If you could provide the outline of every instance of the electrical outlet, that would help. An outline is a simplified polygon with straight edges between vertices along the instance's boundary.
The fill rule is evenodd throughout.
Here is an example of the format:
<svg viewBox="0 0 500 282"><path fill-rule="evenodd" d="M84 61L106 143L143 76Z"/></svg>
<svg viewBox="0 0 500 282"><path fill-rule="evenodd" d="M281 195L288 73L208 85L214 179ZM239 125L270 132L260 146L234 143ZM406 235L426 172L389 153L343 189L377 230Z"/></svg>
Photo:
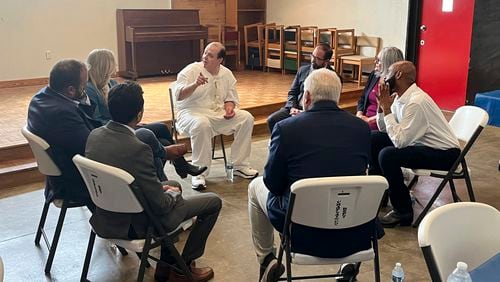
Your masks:
<svg viewBox="0 0 500 282"><path fill-rule="evenodd" d="M46 50L45 52L45 56L46 60L51 60L52 58L51 52L50 50Z"/></svg>

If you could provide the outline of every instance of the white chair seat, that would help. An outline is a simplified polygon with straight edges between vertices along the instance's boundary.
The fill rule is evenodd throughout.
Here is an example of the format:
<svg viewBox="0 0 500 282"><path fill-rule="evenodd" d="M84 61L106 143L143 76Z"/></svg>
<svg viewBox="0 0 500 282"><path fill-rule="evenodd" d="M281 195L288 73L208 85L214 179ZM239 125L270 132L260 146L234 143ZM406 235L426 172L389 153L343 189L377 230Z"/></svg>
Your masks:
<svg viewBox="0 0 500 282"><path fill-rule="evenodd" d="M306 255L298 253L291 253L292 263L300 265L329 265L334 264L353 263L357 263L357 262L373 260L375 255L373 248L358 252L349 256L341 258L323 258Z"/></svg>
<svg viewBox="0 0 500 282"><path fill-rule="evenodd" d="M448 172L449 171L436 170L416 169L410 169L411 173L418 176L431 176L431 174L440 176L445 177ZM459 165L455 171L456 174L459 174L463 172L461 165ZM471 175L471 171L469 167L468 169L469 175Z"/></svg>

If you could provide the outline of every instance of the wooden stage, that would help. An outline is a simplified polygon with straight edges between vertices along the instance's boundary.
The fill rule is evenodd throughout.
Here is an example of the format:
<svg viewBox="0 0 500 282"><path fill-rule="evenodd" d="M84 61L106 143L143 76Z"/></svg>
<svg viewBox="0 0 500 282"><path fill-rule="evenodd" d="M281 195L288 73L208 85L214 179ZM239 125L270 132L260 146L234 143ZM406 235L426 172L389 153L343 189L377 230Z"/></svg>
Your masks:
<svg viewBox="0 0 500 282"><path fill-rule="evenodd" d="M37 172L36 164L25 139L19 131L26 123L28 105L32 96L40 90L44 85L8 88L0 88L0 97L3 101L0 105L0 163L0 187L11 187L22 184L17 180L22 180L28 183L42 179L41 175ZM283 74L275 72L268 72L244 70L233 72L238 81L237 88L240 99L240 107L249 111L254 115L255 119L254 135L269 134L266 122L267 116L282 107L286 100L288 91L294 78L294 74ZM144 89L145 109L143 122L163 121L169 124L171 117L170 104L168 94L168 88L176 78L175 74L170 76L146 78L138 80ZM360 96L363 88L354 83L344 83L340 103L340 107L353 111ZM120 77L118 81L124 81Z"/></svg>
<svg viewBox="0 0 500 282"><path fill-rule="evenodd" d="M245 70L233 72L238 80L237 89L240 98L241 108L249 109L259 107L273 105L282 106L286 99L288 90L294 78L293 74L283 74L275 72L266 72ZM28 104L31 98L44 85L10 88L0 88L0 97L3 101L0 105L0 148L15 145L22 144L26 142L20 133L20 128L25 125L26 121ZM168 94L168 88L175 79L175 75L164 77L158 77L139 79L145 93L145 110L143 122L162 121L171 120L170 105ZM345 106L352 107L351 97L355 94L359 94L362 89L354 83L344 83L343 93L349 93L349 99L344 99L341 95L341 101Z"/></svg>

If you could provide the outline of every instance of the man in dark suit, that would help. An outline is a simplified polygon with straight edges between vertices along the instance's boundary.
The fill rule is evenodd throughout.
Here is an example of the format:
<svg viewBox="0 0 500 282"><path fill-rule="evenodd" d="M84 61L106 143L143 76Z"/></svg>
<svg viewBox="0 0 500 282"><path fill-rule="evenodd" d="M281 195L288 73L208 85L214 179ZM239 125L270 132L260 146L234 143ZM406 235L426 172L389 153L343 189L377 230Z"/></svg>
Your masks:
<svg viewBox="0 0 500 282"><path fill-rule="evenodd" d="M50 154L56 164L63 174L56 177L50 176L46 178L45 196L48 201L56 199L63 199L85 203L92 211L93 205L82 178L71 160L75 154L83 154L85 150L85 144L90 131L100 125L90 117L93 110L84 91L87 80L87 68L83 63L76 60L66 59L55 64L50 73L49 86L42 88L32 99L29 105L27 125L29 130L42 138L50 144Z"/></svg>
<svg viewBox="0 0 500 282"><path fill-rule="evenodd" d="M333 54L331 47L327 44L321 42L313 51L311 55L311 64L302 66L298 70L288 94L287 101L284 107L270 115L267 120L270 133L272 132L275 124L280 121L289 117L298 115L298 114L303 111L301 100L302 102L304 91L304 82L311 71L322 68L326 68L334 72L330 65L330 60Z"/></svg>
<svg viewBox="0 0 500 282"><path fill-rule="evenodd" d="M138 188L141 189L153 213L168 231L175 229L181 222L196 216L197 220L188 238L183 251L182 256L190 268L196 281L207 281L215 275L211 267L197 268L194 264L194 260L202 256L204 251L207 239L217 219L221 206L221 199L215 193L205 193L183 198L179 188L180 184L173 182L161 183L158 178L153 163L153 154L151 148L139 140L134 133L134 128L142 119L144 101L142 88L134 82L114 86L109 93L108 105L112 120L104 126L92 131L87 141L86 156L99 162L123 169L132 175ZM96 212L92 216L90 221L97 234L106 238L141 238L145 235L144 214L129 215L109 212L96 208ZM155 281L186 281L187 277L170 269L167 264L159 263L156 268ZM175 263L175 259L170 255L167 247L162 246L160 259L170 264Z"/></svg>
<svg viewBox="0 0 500 282"><path fill-rule="evenodd" d="M284 120L276 124L272 132L269 156L265 169L265 174L251 182L249 186L249 213L255 250L261 265L261 276L275 264L271 263L275 258L275 253L273 229L282 232L289 199L290 187L296 181L305 178L339 176L365 175L370 153L370 131L367 124L353 115L340 109L337 105L341 90L341 82L336 73L325 69L321 69L312 71L304 83L304 91L303 106L305 111L296 117ZM320 242L311 242L306 240L308 232L320 232L317 230L310 230L297 237L305 238L299 242L294 241L294 245L305 249L319 256L333 256L342 257L353 252L370 248L359 244L346 244L346 240L351 239L356 240L357 232L366 232L352 229L349 233L341 234L337 233L335 238L339 243L334 250L327 248Z"/></svg>

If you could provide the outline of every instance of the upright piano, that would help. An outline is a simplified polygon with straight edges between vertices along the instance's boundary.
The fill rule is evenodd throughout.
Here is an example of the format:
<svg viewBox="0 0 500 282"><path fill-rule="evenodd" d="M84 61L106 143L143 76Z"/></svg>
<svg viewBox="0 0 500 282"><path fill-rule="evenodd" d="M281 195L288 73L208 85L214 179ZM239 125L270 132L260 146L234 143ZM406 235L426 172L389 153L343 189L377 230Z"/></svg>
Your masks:
<svg viewBox="0 0 500 282"><path fill-rule="evenodd" d="M176 73L190 63L199 60L208 36L208 29L200 24L198 10L152 9L117 9L117 31L119 76L135 79L139 77Z"/></svg>

